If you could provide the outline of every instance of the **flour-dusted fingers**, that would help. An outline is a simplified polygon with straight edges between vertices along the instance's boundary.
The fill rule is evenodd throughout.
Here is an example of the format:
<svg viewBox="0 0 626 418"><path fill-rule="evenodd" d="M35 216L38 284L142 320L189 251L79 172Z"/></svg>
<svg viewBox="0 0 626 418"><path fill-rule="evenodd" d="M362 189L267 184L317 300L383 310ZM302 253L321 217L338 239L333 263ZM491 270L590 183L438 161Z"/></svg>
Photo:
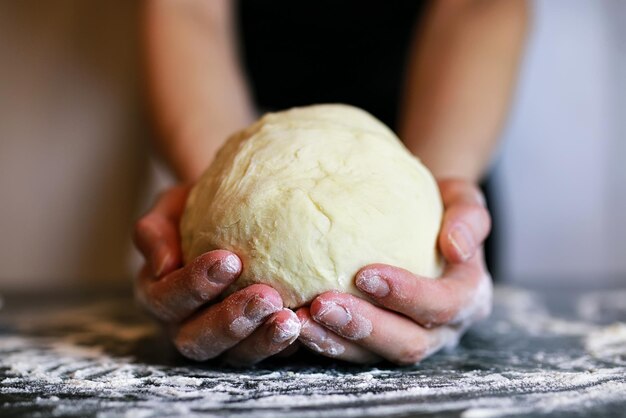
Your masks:
<svg viewBox="0 0 626 418"><path fill-rule="evenodd" d="M367 364L371 364L382 360L379 356L353 342L341 337L314 321L310 313L309 308L301 308L296 313L302 325L299 340L302 344L314 352L324 356L338 359L355 363Z"/></svg>
<svg viewBox="0 0 626 418"><path fill-rule="evenodd" d="M255 284L234 293L221 302L213 305L197 313L187 320L179 327L174 339L174 343L180 353L186 357L198 361L202 361L216 357L245 339L253 333L272 314L282 309L282 300L278 293L270 287L265 285Z"/></svg>
<svg viewBox="0 0 626 418"><path fill-rule="evenodd" d="M293 311L285 308L273 314L255 331L248 337L227 352L225 358L228 363L239 366L252 365L281 352L291 345L299 335L301 326L299 319Z"/></svg>
<svg viewBox="0 0 626 418"><path fill-rule="evenodd" d="M150 312L159 319L165 322L178 322L189 316L199 308L216 298L222 292L239 276L242 266L241 262L236 255L224 250L215 250L199 256L183 268L176 270L161 278L154 279L147 268L143 269L136 283L136 295L141 304Z"/></svg>
<svg viewBox="0 0 626 418"><path fill-rule="evenodd" d="M448 264L442 277L435 279L421 277L403 269L382 264L375 264L365 267L358 272L355 281L358 288L378 303L388 309L405 315L426 328L449 324L456 325L481 319L489 314L492 301L492 281L482 261L482 249L468 262L460 264Z"/></svg>
<svg viewBox="0 0 626 418"><path fill-rule="evenodd" d="M485 206L485 200L483 194L475 184L465 180L455 179L439 180L439 186L444 206L444 213L441 230L438 239L439 247L446 260L453 263L460 263L471 259L482 245L491 230L491 219L488 211Z"/></svg>
<svg viewBox="0 0 626 418"><path fill-rule="evenodd" d="M414 364L418 362L444 347L457 345L460 335L460 330L450 327L441 327L429 330L422 327L408 318L385 309L375 306L369 302L352 295L336 292L327 292L317 297L311 305L310 312L313 319L335 333L380 356L392 362L403 365Z"/></svg>
<svg viewBox="0 0 626 418"><path fill-rule="evenodd" d="M160 195L155 204L146 214L136 222L134 234L134 242L147 261L151 274L156 277L167 274L179 267L182 261L178 229L180 220L190 188L188 185L180 185L167 190Z"/></svg>

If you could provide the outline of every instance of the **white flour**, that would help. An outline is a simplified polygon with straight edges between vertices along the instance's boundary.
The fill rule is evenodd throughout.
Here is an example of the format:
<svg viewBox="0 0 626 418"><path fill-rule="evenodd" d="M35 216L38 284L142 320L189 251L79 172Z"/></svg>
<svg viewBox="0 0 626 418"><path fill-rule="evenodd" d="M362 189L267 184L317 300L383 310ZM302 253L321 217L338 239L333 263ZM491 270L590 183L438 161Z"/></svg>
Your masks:
<svg viewBox="0 0 626 418"><path fill-rule="evenodd" d="M178 362L170 366L134 358L134 347L152 347L156 354L165 348L155 336L156 327L136 319L118 318L107 313L120 308L105 304L56 312L21 314L15 326L20 332L0 335L0 406L22 405L1 400L13 395L25 398L46 415L117 417L196 416L249 416L251 411L259 417L326 417L386 416L457 411L465 418L536 415L554 412L579 412L583 407L610 408L626 398L626 324L598 325L580 319L569 321L552 316L544 305L530 293L504 289L496 294L498 315L493 320L483 323L459 349L435 357L417 368L367 368L339 369L280 367L276 370L255 369L238 371ZM610 310L602 293L588 299L585 306L594 303ZM549 341L561 343L553 347Z"/></svg>
<svg viewBox="0 0 626 418"><path fill-rule="evenodd" d="M594 357L626 366L626 323L616 323L609 326L599 328L590 333L585 339L585 346L588 352Z"/></svg>

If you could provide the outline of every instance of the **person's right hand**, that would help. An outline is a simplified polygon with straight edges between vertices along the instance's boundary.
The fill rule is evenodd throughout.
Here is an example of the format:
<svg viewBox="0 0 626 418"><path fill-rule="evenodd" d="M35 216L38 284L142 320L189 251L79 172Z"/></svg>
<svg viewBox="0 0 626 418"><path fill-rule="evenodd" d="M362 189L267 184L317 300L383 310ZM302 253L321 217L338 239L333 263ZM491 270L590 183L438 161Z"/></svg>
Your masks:
<svg viewBox="0 0 626 418"><path fill-rule="evenodd" d="M300 333L300 322L293 311L283 308L282 299L274 289L266 285L256 284L235 292L218 303L218 297L241 273L242 263L234 253L222 250L217 250L204 253L183 267L179 231L179 224L190 186L177 186L164 192L147 214L138 220L135 229L134 240L146 261L135 282L135 292L138 301L170 330L173 342L181 354L193 360L204 361L224 354L227 361L233 364L253 364L282 351L293 343Z"/></svg>

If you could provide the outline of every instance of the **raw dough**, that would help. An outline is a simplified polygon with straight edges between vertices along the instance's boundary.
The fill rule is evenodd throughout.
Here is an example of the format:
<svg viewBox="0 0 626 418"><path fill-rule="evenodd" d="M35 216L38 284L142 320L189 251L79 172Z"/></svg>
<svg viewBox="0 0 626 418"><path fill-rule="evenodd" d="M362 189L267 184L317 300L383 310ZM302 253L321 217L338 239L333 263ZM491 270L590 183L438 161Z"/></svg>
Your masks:
<svg viewBox="0 0 626 418"><path fill-rule="evenodd" d="M243 272L229 292L254 283L267 283L282 295L285 306L293 308L307 304L318 294L333 289L360 295L353 283L355 275L361 267L371 263L388 263L431 278L440 275L442 264L436 244L442 216L442 204L437 186L431 174L403 145L390 129L365 111L347 105L317 105L268 114L246 129L233 135L226 143L191 192L181 224L182 247L186 263L206 251L220 249L233 250L243 261Z"/></svg>

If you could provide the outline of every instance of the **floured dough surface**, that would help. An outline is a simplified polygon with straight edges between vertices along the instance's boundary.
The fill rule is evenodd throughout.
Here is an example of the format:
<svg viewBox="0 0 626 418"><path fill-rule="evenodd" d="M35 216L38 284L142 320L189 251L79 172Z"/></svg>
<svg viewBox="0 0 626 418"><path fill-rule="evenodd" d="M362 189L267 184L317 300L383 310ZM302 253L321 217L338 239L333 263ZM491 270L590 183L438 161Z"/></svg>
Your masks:
<svg viewBox="0 0 626 418"><path fill-rule="evenodd" d="M307 304L317 295L330 289L359 294L353 283L355 275L361 267L373 263L391 264L428 277L437 277L441 271L441 261L436 244L442 216L442 205L437 185L429 171L406 149L392 131L365 111L347 105L317 105L268 114L246 129L230 137L192 191L181 222L182 247L186 263L209 250L224 249L237 253L243 263L243 273L229 290L233 291L254 283L264 283L272 286L280 293L286 306L293 308Z"/></svg>

